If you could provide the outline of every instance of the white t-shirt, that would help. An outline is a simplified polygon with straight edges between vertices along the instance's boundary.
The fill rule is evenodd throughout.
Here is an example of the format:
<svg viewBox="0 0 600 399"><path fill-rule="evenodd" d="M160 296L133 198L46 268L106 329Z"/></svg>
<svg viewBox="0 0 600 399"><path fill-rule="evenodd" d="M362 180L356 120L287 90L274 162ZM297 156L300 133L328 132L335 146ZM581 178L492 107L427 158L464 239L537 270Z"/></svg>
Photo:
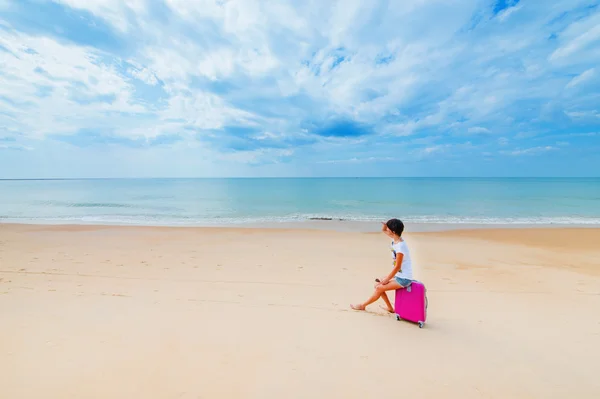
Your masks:
<svg viewBox="0 0 600 399"><path fill-rule="evenodd" d="M394 264L395 266L396 256L397 253L402 253L403 257L401 265L401 269L396 273L395 277L403 278L412 280L413 278L412 263L409 250L406 242L403 240L395 244L392 240L391 249L393 257Z"/></svg>

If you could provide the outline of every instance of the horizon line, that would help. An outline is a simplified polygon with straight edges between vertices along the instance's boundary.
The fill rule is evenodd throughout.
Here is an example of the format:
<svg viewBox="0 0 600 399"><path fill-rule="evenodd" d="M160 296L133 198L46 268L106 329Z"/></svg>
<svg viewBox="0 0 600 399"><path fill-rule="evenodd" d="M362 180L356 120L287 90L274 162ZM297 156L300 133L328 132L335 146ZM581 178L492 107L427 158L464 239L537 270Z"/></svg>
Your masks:
<svg viewBox="0 0 600 399"><path fill-rule="evenodd" d="M0 181L66 181L89 180L219 180L234 179L238 180L245 179L341 179L598 179L600 176L291 176L287 177L265 176L231 176L229 177L63 177L41 178L0 178Z"/></svg>

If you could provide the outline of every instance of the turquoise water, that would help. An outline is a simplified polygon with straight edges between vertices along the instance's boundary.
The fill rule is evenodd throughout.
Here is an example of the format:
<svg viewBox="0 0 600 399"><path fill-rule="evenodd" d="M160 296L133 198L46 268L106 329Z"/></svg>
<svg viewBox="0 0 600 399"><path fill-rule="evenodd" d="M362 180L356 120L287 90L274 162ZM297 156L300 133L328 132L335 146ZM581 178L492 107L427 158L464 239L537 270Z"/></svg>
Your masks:
<svg viewBox="0 0 600 399"><path fill-rule="evenodd" d="M316 218L327 218L362 221L380 220L392 217L415 223L526 224L600 224L600 178L565 179L507 178L486 179L480 178L308 178L304 179L178 179L50 180L0 181L0 222L140 224L138 225L210 225L301 221Z"/></svg>

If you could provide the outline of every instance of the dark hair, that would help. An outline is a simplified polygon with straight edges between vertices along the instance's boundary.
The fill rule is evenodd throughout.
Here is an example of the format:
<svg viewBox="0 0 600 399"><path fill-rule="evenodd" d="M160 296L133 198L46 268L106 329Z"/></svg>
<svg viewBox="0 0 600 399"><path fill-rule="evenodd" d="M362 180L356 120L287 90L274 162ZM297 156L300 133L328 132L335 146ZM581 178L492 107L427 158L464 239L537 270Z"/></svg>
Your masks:
<svg viewBox="0 0 600 399"><path fill-rule="evenodd" d="M395 219L391 219L386 222L386 225L391 232L399 236L401 236L404 230L404 225L402 221L394 218Z"/></svg>

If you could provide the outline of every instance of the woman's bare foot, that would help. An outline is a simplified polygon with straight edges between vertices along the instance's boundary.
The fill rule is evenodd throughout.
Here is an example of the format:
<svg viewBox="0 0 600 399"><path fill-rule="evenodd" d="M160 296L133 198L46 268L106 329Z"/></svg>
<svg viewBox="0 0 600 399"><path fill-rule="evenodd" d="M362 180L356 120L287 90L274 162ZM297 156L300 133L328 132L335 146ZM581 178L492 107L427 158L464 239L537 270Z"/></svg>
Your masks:
<svg viewBox="0 0 600 399"><path fill-rule="evenodd" d="M351 304L350 307L355 310L357 310L364 311L365 309L366 308L362 305L357 305Z"/></svg>
<svg viewBox="0 0 600 399"><path fill-rule="evenodd" d="M394 313L395 311L394 309L390 308L389 308L385 306L380 305L379 307L389 313Z"/></svg>

